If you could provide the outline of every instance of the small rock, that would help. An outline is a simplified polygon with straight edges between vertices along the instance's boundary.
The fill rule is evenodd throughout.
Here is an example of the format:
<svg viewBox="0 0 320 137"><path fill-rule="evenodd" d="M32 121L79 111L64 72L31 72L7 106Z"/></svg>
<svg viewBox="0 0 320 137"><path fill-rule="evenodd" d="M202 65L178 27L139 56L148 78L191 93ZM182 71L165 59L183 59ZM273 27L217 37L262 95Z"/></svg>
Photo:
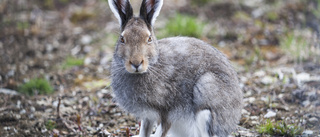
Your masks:
<svg viewBox="0 0 320 137"><path fill-rule="evenodd" d="M225 47L226 46L226 42L224 41L220 41L218 44L219 47Z"/></svg>
<svg viewBox="0 0 320 137"><path fill-rule="evenodd" d="M33 119L34 118L34 114L32 114L28 115L29 120L30 119Z"/></svg>
<svg viewBox="0 0 320 137"><path fill-rule="evenodd" d="M255 136L251 133L249 132L251 131L246 130L248 131L243 130L239 130L238 132L241 136L245 136L249 137L250 136Z"/></svg>
<svg viewBox="0 0 320 137"><path fill-rule="evenodd" d="M92 37L88 35L84 35L80 38L82 39L80 40L82 44L86 45L91 43L92 41Z"/></svg>
<svg viewBox="0 0 320 137"><path fill-rule="evenodd" d="M88 100L89 102L89 96L88 98L87 96L82 99L82 100L87 102Z"/></svg>
<svg viewBox="0 0 320 137"><path fill-rule="evenodd" d="M248 99L249 103L252 103L256 100L255 97L249 97Z"/></svg>
<svg viewBox="0 0 320 137"><path fill-rule="evenodd" d="M100 63L100 65L105 66L103 65L107 65L110 59L108 56L104 56L106 57L101 58Z"/></svg>
<svg viewBox="0 0 320 137"><path fill-rule="evenodd" d="M14 76L15 72L14 70L10 70L7 74L8 77L10 77Z"/></svg>
<svg viewBox="0 0 320 137"><path fill-rule="evenodd" d="M92 59L88 57L89 58L85 58L84 63L84 65L88 65L91 64L92 60Z"/></svg>
<svg viewBox="0 0 320 137"><path fill-rule="evenodd" d="M19 100L18 99L16 107L19 108L21 108L21 101Z"/></svg>
<svg viewBox="0 0 320 137"><path fill-rule="evenodd" d="M55 107L57 107L59 103L59 101L57 100L55 101L53 101L52 105Z"/></svg>
<svg viewBox="0 0 320 137"><path fill-rule="evenodd" d="M63 131L62 129L61 134L66 135L68 135L70 133L64 130Z"/></svg>
<svg viewBox="0 0 320 137"><path fill-rule="evenodd" d="M292 92L292 93L296 98L301 100L305 100L307 96L305 94L306 91L303 89L297 89Z"/></svg>
<svg viewBox="0 0 320 137"><path fill-rule="evenodd" d="M31 106L30 109L31 112L35 112L36 111L35 107Z"/></svg>
<svg viewBox="0 0 320 137"><path fill-rule="evenodd" d="M262 70L260 70L256 72L252 75L259 77L262 77L266 75L266 72Z"/></svg>
<svg viewBox="0 0 320 137"><path fill-rule="evenodd" d="M57 134L58 136L59 134L59 130L55 129L53 129L53 133Z"/></svg>
<svg viewBox="0 0 320 137"><path fill-rule="evenodd" d="M318 123L319 120L315 117L313 117L309 119L309 122L314 123Z"/></svg>
<svg viewBox="0 0 320 137"><path fill-rule="evenodd" d="M276 112L272 111L268 111L268 113L264 115L264 118L268 118L275 117L276 116Z"/></svg>
<svg viewBox="0 0 320 137"><path fill-rule="evenodd" d="M17 114L16 113L15 117L17 120L21 119L21 115Z"/></svg>
<svg viewBox="0 0 320 137"><path fill-rule="evenodd" d="M74 55L78 54L81 50L81 47L78 45L77 45L72 49L71 50L71 54Z"/></svg>
<svg viewBox="0 0 320 137"><path fill-rule="evenodd" d="M104 126L101 122L99 125L99 128L102 128Z"/></svg>
<svg viewBox="0 0 320 137"><path fill-rule="evenodd" d="M80 27L75 27L73 30L73 34L79 34L83 32L83 29Z"/></svg>
<svg viewBox="0 0 320 137"><path fill-rule="evenodd" d="M41 106L46 106L50 105L50 102L46 100L42 99L43 100L37 100L36 103Z"/></svg>
<svg viewBox="0 0 320 137"><path fill-rule="evenodd" d="M1 93L8 95L16 95L19 93L17 91L9 89L3 88L1 88L0 90L0 94Z"/></svg>
<svg viewBox="0 0 320 137"><path fill-rule="evenodd" d="M302 102L302 106L305 107L310 105L310 101L308 100L306 100Z"/></svg>
<svg viewBox="0 0 320 137"><path fill-rule="evenodd" d="M310 74L308 73L302 72L304 73L300 73L295 76L295 80L296 79L298 83L305 82L309 81L310 79Z"/></svg>
<svg viewBox="0 0 320 137"><path fill-rule="evenodd" d="M85 46L83 49L84 52L89 53L91 51L92 51L93 48L90 46Z"/></svg>
<svg viewBox="0 0 320 137"><path fill-rule="evenodd" d="M112 133L110 133L105 129L102 131L104 135L110 135Z"/></svg>
<svg viewBox="0 0 320 137"><path fill-rule="evenodd" d="M251 124L256 125L261 124L257 121L251 121Z"/></svg>
<svg viewBox="0 0 320 137"><path fill-rule="evenodd" d="M48 53L52 52L54 48L52 44L46 44L46 50Z"/></svg>
<svg viewBox="0 0 320 137"><path fill-rule="evenodd" d="M256 8L258 9L253 10L251 14L252 14L253 18L257 18L261 16L265 13L265 9L261 8Z"/></svg>
<svg viewBox="0 0 320 137"><path fill-rule="evenodd" d="M18 133L17 129L13 127L13 131L16 133Z"/></svg>
<svg viewBox="0 0 320 137"><path fill-rule="evenodd" d="M258 120L260 118L257 116L251 116L250 119L253 120Z"/></svg>
<svg viewBox="0 0 320 137"><path fill-rule="evenodd" d="M308 96L310 101L314 101L317 100L318 96L316 92L317 91L311 91L313 92L308 92L307 95Z"/></svg>
<svg viewBox="0 0 320 137"><path fill-rule="evenodd" d="M265 55L266 59L269 60L276 60L278 58L278 54L271 52L267 52ZM267 44L269 44L268 42Z"/></svg>
<svg viewBox="0 0 320 137"><path fill-rule="evenodd" d="M244 109L243 108L241 113L244 115L250 115L250 113L246 110Z"/></svg>
<svg viewBox="0 0 320 137"><path fill-rule="evenodd" d="M313 135L313 131L311 130L306 130L302 132L304 133L302 134L307 135Z"/></svg>
<svg viewBox="0 0 320 137"><path fill-rule="evenodd" d="M24 110L23 108L20 112L20 114L25 114L26 112L25 108Z"/></svg>
<svg viewBox="0 0 320 137"><path fill-rule="evenodd" d="M44 128L40 130L42 131L40 132L44 133L48 131L46 128Z"/></svg>
<svg viewBox="0 0 320 137"><path fill-rule="evenodd" d="M274 78L270 76L266 76L262 78L261 81L263 84L268 85L273 83L274 82Z"/></svg>

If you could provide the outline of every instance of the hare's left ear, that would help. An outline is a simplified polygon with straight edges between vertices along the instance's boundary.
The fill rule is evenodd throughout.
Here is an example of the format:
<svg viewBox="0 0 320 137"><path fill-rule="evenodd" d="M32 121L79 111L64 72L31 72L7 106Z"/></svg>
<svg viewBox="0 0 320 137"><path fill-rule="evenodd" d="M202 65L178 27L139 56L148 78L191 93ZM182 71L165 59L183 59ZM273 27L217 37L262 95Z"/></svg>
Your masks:
<svg viewBox="0 0 320 137"><path fill-rule="evenodd" d="M133 17L133 10L131 5L129 1L130 0L108 0L109 6L111 10L114 14L115 16L118 20L120 24L122 29L123 29L123 28L127 22L127 21Z"/></svg>
<svg viewBox="0 0 320 137"><path fill-rule="evenodd" d="M163 4L163 0L143 0L141 5L140 12L140 17L144 19L149 25L153 26L153 25L155 21L157 16L159 15L161 8Z"/></svg>

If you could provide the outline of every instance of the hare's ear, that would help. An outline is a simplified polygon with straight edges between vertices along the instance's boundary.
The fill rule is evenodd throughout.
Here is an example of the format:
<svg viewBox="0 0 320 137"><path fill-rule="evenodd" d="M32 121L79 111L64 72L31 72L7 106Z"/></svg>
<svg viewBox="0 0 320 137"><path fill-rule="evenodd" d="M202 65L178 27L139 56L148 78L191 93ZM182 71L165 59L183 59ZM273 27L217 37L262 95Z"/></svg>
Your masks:
<svg viewBox="0 0 320 137"><path fill-rule="evenodd" d="M129 1L130 0L108 0L109 6L111 10L114 14L115 16L118 20L122 28L123 27L124 27L128 20L132 18L133 14L133 10Z"/></svg>
<svg viewBox="0 0 320 137"><path fill-rule="evenodd" d="M163 0L143 0L141 5L140 12L140 17L144 19L148 24L152 26L153 25L155 21L157 16L159 15L161 8L163 4Z"/></svg>

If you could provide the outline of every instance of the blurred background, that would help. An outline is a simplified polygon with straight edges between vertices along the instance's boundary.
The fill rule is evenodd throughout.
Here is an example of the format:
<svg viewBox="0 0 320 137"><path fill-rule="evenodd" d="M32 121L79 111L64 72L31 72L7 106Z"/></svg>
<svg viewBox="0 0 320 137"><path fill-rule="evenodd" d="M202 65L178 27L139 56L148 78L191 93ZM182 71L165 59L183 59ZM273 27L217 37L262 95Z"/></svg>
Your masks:
<svg viewBox="0 0 320 137"><path fill-rule="evenodd" d="M109 8L107 0L0 0L0 123L0 134L6 136L27 136L32 135L49 136L69 135L102 136L125 136L137 134L139 129L139 124L134 117L122 111L112 100L112 93L110 86L109 69L115 43L119 33L119 24ZM239 129L234 135L244 136L269 135L308 135L312 136L319 135L320 127L320 0L164 0L164 4L154 27L158 39L174 36L187 36L199 38L219 49L231 60L238 73L245 96L245 106ZM141 0L130 0L136 15L140 9Z"/></svg>

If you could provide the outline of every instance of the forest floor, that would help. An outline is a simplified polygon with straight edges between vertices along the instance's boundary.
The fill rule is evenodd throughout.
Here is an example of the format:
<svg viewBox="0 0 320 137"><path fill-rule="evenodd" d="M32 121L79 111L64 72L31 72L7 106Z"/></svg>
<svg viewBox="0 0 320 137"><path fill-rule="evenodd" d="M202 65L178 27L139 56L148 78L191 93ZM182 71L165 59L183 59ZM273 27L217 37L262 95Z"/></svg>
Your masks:
<svg viewBox="0 0 320 137"><path fill-rule="evenodd" d="M121 110L112 99L113 94L110 85L109 69L114 47L119 31L119 26L105 0L32 0L28 1L18 0L1 0L0 5L0 129L0 136L64 136L68 135L81 136L125 136L138 134L139 124L135 117ZM244 107L238 130L234 136L272 136L265 134L260 134L257 128L269 121L274 122L283 121L290 125L294 125L302 129L301 136L320 136L320 22L320 2L316 0L303 1L299 0L278 1L274 0L226 1L219 0L211 1L202 0L196 3L192 0L175 0L170 3L165 3L155 25L155 32L160 37L171 36L167 27L168 22L174 21L176 14L193 19L202 27L199 34L192 35L209 43L227 55L237 70L244 95ZM54 90L54 94L44 95L39 94L31 96L19 93L19 87L34 78L43 78L51 83ZM131 0L134 9L138 9L141 1ZM173 32L183 31L178 29Z"/></svg>

